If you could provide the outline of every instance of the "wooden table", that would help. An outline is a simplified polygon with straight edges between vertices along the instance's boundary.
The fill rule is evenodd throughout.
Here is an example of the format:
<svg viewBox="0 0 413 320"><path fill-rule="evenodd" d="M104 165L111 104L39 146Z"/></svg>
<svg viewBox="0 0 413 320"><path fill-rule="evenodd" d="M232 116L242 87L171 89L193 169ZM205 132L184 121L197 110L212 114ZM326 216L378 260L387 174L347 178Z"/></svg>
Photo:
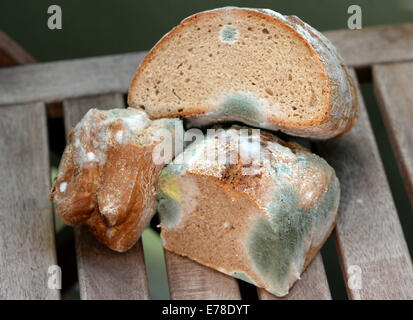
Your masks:
<svg viewBox="0 0 413 320"><path fill-rule="evenodd" d="M104 108L125 106L125 97L131 78L145 52L0 68L0 299L61 299L59 290L48 289L48 266L57 264L54 225L51 202L47 199L50 186L50 171L48 139L54 132L48 132L47 117L57 113L45 111L52 102L62 113L66 133L92 105ZM353 130L343 137L323 142L312 143L312 147L334 167L341 182L342 194L338 220L334 235L338 256L350 299L413 299L413 268L409 252L363 99L360 94L360 118ZM359 80L373 82L376 95L410 201L413 206L413 24L375 27L354 31L345 30L326 32ZM115 253L102 246L83 228L75 228L76 255L81 299L149 299L149 293L141 241L126 254ZM167 251L165 255L171 299L241 299L239 281ZM321 255L319 253L285 299L332 299ZM35 62L9 39L0 35L0 63L11 65ZM362 270L362 288L350 284L355 270ZM257 296L261 299L277 299L259 288Z"/></svg>

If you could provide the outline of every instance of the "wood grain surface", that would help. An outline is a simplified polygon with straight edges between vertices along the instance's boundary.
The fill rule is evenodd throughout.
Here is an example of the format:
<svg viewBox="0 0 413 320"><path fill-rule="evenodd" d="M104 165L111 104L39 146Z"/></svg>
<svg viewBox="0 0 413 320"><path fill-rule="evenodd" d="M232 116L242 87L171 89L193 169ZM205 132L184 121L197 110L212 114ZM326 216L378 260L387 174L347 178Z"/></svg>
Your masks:
<svg viewBox="0 0 413 320"><path fill-rule="evenodd" d="M14 41L6 34L0 29L0 67L11 66L25 64L35 63L37 61L19 45Z"/></svg>
<svg viewBox="0 0 413 320"><path fill-rule="evenodd" d="M373 66L373 79L375 92L380 108L396 157L408 194L412 207L413 205L413 92L412 88L413 80L413 62L408 63L400 63L394 64Z"/></svg>
<svg viewBox="0 0 413 320"><path fill-rule="evenodd" d="M344 275L346 281L349 298L354 299L413 299L413 268L411 258L406 244L378 150L362 97L359 93L360 111L360 116L356 125L350 132L342 137L317 144L318 152L335 169L341 184L341 199L337 224L335 231L335 238ZM361 275L361 283L356 280ZM352 76L355 77L353 69Z"/></svg>
<svg viewBox="0 0 413 320"><path fill-rule="evenodd" d="M135 53L5 68L0 70L0 177L7 187L0 190L0 299L60 299L59 292L47 288L48 266L56 264L53 219L47 195L50 187L47 130L44 102L63 101L66 131L75 124L90 107L109 108L125 105L121 93L126 93L133 73L146 53ZM342 192L337 228L334 233L350 299L413 299L413 267L361 95L360 119L351 132L337 139L317 143L317 150L335 169L340 180ZM81 295L82 299L143 299L149 297L141 243L125 254L118 254L101 245L83 228L76 228L75 233ZM410 90L413 71L412 63L373 66L373 77L376 93L409 195L412 201L412 148L413 98ZM342 30L325 32L349 65L359 68L379 63L413 60L413 23L404 25L375 27L358 30ZM172 299L240 299L237 280L166 251L169 283ZM320 254L319 254L285 299L331 299ZM259 296L262 300L276 298L260 289ZM22 55L21 62L32 62L30 55ZM355 280L361 269L360 288ZM6 45L6 50L21 50Z"/></svg>
<svg viewBox="0 0 413 320"><path fill-rule="evenodd" d="M381 63L407 61L413 59L413 23L405 24L368 27L358 30L341 30L324 32L325 36L330 39L344 59L347 65L357 68Z"/></svg>
<svg viewBox="0 0 413 320"><path fill-rule="evenodd" d="M2 183L0 190L0 299L60 299L60 290L48 289L48 267L57 264L54 225L51 204L48 198L50 187L50 174L46 116L45 106L40 103L28 105L18 105L0 108L0 179Z"/></svg>
<svg viewBox="0 0 413 320"><path fill-rule="evenodd" d="M196 299L205 300L237 300L241 299L239 287L236 279L197 263L187 258L165 250L165 254L171 299L176 300L192 300Z"/></svg>
<svg viewBox="0 0 413 320"><path fill-rule="evenodd" d="M0 70L0 105L23 103L37 101L48 102L91 95L97 95L116 92L126 93L135 70L147 52L132 53L54 62L42 63L34 65L21 66ZM328 31L324 33L335 45L347 64L354 67L363 67L377 63L401 61L405 61L413 58L413 24L405 24L379 27L370 27L359 30L348 30Z"/></svg>
<svg viewBox="0 0 413 320"><path fill-rule="evenodd" d="M290 290L289 294L287 296L280 298L273 295L263 289L258 289L258 297L262 300L330 300L332 299L323 263L322 258L319 252L314 259L309 265L305 271L301 276L301 279L296 282Z"/></svg>
<svg viewBox="0 0 413 320"><path fill-rule="evenodd" d="M60 101L65 99L119 92L125 93L128 90L129 84L136 69L146 53L130 53L118 55L53 62L44 63L6 68L0 69L0 105L7 104L13 104L22 102L37 101L47 102Z"/></svg>
<svg viewBox="0 0 413 320"><path fill-rule="evenodd" d="M86 227L75 227L75 234L76 252L78 267L79 283L81 299L149 299L149 294L142 245L141 240L131 249L125 253L118 253L111 250L98 242L89 232ZM77 99L64 100L63 105L65 128L67 136L72 127L78 122L89 109L93 107L101 109L121 108L124 107L124 101L121 94L109 94L107 95Z"/></svg>

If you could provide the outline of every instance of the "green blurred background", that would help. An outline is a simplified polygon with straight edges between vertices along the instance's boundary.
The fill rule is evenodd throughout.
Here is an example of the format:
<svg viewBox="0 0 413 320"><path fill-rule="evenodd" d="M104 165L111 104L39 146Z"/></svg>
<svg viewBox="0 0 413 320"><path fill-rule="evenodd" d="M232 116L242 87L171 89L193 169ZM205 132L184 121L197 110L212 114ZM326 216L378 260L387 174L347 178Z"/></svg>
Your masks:
<svg viewBox="0 0 413 320"><path fill-rule="evenodd" d="M90 0L0 0L0 28L12 37L40 62L122 53L149 49L167 32L184 18L196 12L218 7L231 6L269 8L287 15L294 14L321 31L347 28L348 7L354 3L362 7L362 27L413 22L413 0L287 0L222 1L212 0L120 0L116 1ZM413 215L389 141L373 92L371 83L363 83L361 87L391 188L411 254L413 246ZM149 228L144 232L143 239L151 298L158 299L169 298L162 246L157 232ZM333 297L337 299L346 299L347 297L333 239L331 237L323 248L322 253ZM47 26L47 8L54 3L62 7L63 30L49 30ZM51 151L52 174L55 175L60 153ZM66 298L78 298L76 287L66 293ZM62 231L63 225L57 219L57 230Z"/></svg>
<svg viewBox="0 0 413 320"><path fill-rule="evenodd" d="M307 0L233 0L229 1L207 0L91 0L0 0L0 27L16 40L39 61L46 61L112 54L150 49L160 37L187 16L203 10L225 6L237 6L269 8L284 14L294 14L319 30L326 30L347 28L347 8L352 4L360 4L363 14L363 26L400 23L412 21L413 7L412 0ZM53 4L61 5L63 16L63 30L48 30L47 25L47 8Z"/></svg>

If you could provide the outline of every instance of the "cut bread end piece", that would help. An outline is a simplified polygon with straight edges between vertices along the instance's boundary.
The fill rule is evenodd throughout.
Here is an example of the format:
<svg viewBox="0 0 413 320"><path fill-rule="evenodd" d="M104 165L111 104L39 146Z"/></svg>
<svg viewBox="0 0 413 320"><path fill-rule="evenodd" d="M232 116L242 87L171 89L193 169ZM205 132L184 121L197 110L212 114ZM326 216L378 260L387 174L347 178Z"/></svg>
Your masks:
<svg viewBox="0 0 413 320"><path fill-rule="evenodd" d="M224 273L249 282L278 296L284 296L316 254L331 232L335 224L340 194L339 183L334 171L324 160L295 143L287 143L268 133L261 133L260 140L255 140L238 129L221 131L216 139L213 135L191 145L162 170L159 180L159 195L158 210L161 221L161 235L166 249L188 257L200 263Z"/></svg>
<svg viewBox="0 0 413 320"><path fill-rule="evenodd" d="M182 122L177 119L166 119L151 121L143 111L134 109L114 109L106 111L91 109L71 131L68 143L60 164L56 180L51 191L50 197L54 202L56 210L63 221L70 225L85 224L99 241L116 251L126 251L134 245L154 213L156 204L156 192L158 175L164 164L154 161L153 150L161 141L155 139L157 130L182 130Z"/></svg>
<svg viewBox="0 0 413 320"><path fill-rule="evenodd" d="M351 127L357 114L357 102L354 98L354 88L343 61L329 41L314 29L295 17L287 17L269 10L228 7L199 13L186 19L161 39L146 57L137 70L130 86L128 100L130 107L145 109L151 118L170 117L190 117L195 125L221 121L240 121L253 126L282 131L290 134L318 138L325 138L338 135Z"/></svg>

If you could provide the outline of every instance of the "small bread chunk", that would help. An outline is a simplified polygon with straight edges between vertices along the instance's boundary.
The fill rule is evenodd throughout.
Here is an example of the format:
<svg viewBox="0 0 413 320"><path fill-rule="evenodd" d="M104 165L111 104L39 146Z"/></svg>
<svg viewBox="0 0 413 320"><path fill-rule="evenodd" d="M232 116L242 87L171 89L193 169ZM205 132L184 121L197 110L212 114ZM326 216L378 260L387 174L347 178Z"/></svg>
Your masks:
<svg viewBox="0 0 413 320"><path fill-rule="evenodd" d="M334 171L326 161L296 143L285 142L270 134L261 131L259 142L253 142L250 135L240 135L241 128L230 128L189 146L161 171L159 180L158 209L161 221L161 236L166 249L194 260L202 264L265 289L278 296L286 295L329 236L335 225L340 195L339 182ZM259 161L252 158L259 154ZM239 159L235 163L227 159ZM224 135L230 139L221 139Z"/></svg>
<svg viewBox="0 0 413 320"><path fill-rule="evenodd" d="M197 13L187 18L162 38L148 54L138 68L130 85L128 100L129 106L146 110L150 118L173 117L188 117L194 127L225 121L239 121L255 127L277 130L293 135L322 139L330 138L347 132L354 124L358 115L356 89L343 61L329 40L316 30L295 16L284 16L271 10L228 7Z"/></svg>
<svg viewBox="0 0 413 320"><path fill-rule="evenodd" d="M114 250L122 252L127 250L135 244L144 228L149 222L155 211L157 181L159 173L165 164L156 164L153 160L153 151L160 141L154 139L156 130L160 129L169 130L173 138L175 127L182 131L182 122L177 119L167 119L152 121L148 118L144 111L135 109L114 109L106 111L91 109L70 133L69 140L60 163L57 177L50 194L50 198L54 203L57 213L66 224L73 225L85 224L98 240Z"/></svg>

